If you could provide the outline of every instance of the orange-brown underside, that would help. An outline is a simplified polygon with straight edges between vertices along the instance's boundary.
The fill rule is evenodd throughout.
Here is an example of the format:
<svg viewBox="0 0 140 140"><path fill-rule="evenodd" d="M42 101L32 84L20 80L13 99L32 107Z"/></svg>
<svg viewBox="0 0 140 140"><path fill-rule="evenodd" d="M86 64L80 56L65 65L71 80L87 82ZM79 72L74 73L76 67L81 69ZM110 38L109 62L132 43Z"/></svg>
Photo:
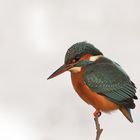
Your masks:
<svg viewBox="0 0 140 140"><path fill-rule="evenodd" d="M98 110L100 111L100 110L104 112L108 112L114 110L118 108L118 106L114 103L110 101L105 97L101 95L100 95L95 92L91 90L90 89L83 81L81 72L77 73L71 73L71 77L73 86L75 90L78 94L86 103L90 104Z"/></svg>
<svg viewBox="0 0 140 140"><path fill-rule="evenodd" d="M118 106L114 103L109 100L104 96L100 95L93 91L84 83L83 78L83 74L85 70L82 68L81 72L76 73L72 73L71 71L71 77L73 86L75 90L78 94L86 103L91 104L94 108L95 106L95 109L100 111L107 112L114 111L112 110L118 109ZM85 56L83 56L85 57L81 59L87 59L92 55L87 55Z"/></svg>

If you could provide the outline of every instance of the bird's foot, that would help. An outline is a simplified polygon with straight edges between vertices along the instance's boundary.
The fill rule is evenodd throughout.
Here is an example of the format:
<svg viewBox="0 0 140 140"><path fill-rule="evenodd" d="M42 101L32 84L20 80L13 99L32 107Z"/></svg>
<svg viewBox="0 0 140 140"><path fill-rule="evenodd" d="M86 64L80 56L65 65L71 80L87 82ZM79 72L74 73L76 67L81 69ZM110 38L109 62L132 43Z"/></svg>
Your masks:
<svg viewBox="0 0 140 140"><path fill-rule="evenodd" d="M97 110L93 113L94 117L100 117L101 116L101 112Z"/></svg>

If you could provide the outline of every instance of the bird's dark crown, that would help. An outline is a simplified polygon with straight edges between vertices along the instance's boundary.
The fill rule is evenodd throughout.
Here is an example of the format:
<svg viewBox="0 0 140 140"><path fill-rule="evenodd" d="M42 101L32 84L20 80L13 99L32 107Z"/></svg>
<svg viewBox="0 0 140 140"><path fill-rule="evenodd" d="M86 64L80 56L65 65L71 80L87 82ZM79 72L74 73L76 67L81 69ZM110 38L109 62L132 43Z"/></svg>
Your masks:
<svg viewBox="0 0 140 140"><path fill-rule="evenodd" d="M73 61L77 61L83 56L87 54L90 54L94 56L99 55L103 55L102 52L101 52L91 44L86 42L79 42L75 44L70 47L67 51L65 57L65 64L70 63Z"/></svg>

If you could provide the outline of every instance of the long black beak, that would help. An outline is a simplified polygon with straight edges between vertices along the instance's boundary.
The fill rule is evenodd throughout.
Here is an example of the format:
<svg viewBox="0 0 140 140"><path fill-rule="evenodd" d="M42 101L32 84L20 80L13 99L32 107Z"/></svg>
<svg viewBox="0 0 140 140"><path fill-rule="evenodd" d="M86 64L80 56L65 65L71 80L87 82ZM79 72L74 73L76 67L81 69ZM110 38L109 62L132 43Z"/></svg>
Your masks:
<svg viewBox="0 0 140 140"><path fill-rule="evenodd" d="M63 65L59 68L51 75L48 77L48 80L57 76L72 68L73 66L74 68L75 63L71 64L65 64Z"/></svg>

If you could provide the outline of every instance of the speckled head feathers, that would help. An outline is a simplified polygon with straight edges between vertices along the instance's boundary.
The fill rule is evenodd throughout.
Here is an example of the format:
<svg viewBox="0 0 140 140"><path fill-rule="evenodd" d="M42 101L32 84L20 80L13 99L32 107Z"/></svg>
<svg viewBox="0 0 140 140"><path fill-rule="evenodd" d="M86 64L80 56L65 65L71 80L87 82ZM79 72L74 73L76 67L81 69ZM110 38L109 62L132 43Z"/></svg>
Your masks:
<svg viewBox="0 0 140 140"><path fill-rule="evenodd" d="M103 55L102 52L101 52L91 44L86 42L79 42L73 45L68 49L66 54L65 57L65 64L69 63L74 59L81 59L79 58L86 54L90 54L94 56L99 55Z"/></svg>

